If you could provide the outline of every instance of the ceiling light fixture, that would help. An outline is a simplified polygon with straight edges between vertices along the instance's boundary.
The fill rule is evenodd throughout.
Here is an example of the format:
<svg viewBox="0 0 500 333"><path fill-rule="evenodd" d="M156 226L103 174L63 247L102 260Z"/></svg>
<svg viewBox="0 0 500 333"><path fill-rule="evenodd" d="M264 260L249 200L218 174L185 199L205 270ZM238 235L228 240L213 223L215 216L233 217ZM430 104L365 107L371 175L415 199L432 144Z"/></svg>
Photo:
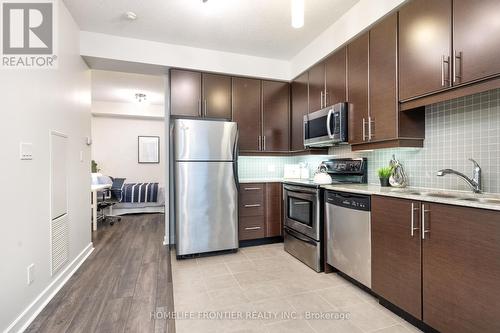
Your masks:
<svg viewBox="0 0 500 333"><path fill-rule="evenodd" d="M292 27L296 28L297 29L303 27L304 23L304 0L291 0L291 21Z"/></svg>
<svg viewBox="0 0 500 333"><path fill-rule="evenodd" d="M146 96L147 98L146 94L140 93L136 93L135 96L136 100L140 103L144 101L146 101Z"/></svg>
<svg viewBox="0 0 500 333"><path fill-rule="evenodd" d="M137 14L131 11L129 11L125 13L125 17L129 20L133 21L137 19Z"/></svg>

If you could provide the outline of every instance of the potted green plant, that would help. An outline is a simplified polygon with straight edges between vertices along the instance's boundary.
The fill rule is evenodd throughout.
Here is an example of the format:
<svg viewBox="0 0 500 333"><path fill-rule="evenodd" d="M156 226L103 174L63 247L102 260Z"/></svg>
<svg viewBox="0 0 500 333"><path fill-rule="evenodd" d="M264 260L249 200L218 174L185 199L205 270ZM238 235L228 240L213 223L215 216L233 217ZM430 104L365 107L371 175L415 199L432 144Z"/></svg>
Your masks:
<svg viewBox="0 0 500 333"><path fill-rule="evenodd" d="M386 187L390 186L389 179L392 174L393 170L393 168L389 166L387 167L382 167L377 170L380 181L381 186Z"/></svg>
<svg viewBox="0 0 500 333"><path fill-rule="evenodd" d="M97 162L96 164L95 160L92 160L91 163L91 172L93 173L97 173L100 171L100 167L99 169Z"/></svg>

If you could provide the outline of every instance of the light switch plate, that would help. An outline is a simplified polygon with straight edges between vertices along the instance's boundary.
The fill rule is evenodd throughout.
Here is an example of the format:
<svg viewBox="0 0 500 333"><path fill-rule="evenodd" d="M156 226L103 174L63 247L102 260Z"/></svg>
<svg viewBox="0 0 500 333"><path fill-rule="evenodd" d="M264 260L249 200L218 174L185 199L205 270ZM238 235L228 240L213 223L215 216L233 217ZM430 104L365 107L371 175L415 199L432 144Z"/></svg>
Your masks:
<svg viewBox="0 0 500 333"><path fill-rule="evenodd" d="M33 158L33 147L32 143L28 143L22 142L20 144L20 159L23 160L32 160Z"/></svg>
<svg viewBox="0 0 500 333"><path fill-rule="evenodd" d="M34 282L34 270L35 266L34 264L30 264L27 268L27 284L30 285Z"/></svg>

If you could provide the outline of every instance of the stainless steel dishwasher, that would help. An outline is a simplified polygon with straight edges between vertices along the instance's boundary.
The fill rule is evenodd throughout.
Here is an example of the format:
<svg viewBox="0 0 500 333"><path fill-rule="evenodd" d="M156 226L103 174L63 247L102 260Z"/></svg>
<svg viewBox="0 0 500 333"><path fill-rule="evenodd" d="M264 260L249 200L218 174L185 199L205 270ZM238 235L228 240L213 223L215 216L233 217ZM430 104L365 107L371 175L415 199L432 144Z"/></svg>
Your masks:
<svg viewBox="0 0 500 333"><path fill-rule="evenodd" d="M341 192L327 191L325 197L325 210L327 229L327 263L355 280L368 287L371 288L371 232L370 209L370 196Z"/></svg>

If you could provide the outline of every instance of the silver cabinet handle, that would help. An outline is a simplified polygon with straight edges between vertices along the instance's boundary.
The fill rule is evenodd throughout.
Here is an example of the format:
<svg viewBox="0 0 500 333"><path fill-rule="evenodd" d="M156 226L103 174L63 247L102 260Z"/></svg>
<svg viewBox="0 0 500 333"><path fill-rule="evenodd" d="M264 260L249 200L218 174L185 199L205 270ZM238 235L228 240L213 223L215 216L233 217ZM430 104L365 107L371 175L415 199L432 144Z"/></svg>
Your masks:
<svg viewBox="0 0 500 333"><path fill-rule="evenodd" d="M369 116L368 119L368 138L369 142L371 140L373 136L372 129L372 123L374 123L374 120L371 119L371 116Z"/></svg>
<svg viewBox="0 0 500 333"><path fill-rule="evenodd" d="M205 98L204 103L204 115L206 118L207 114L207 101Z"/></svg>
<svg viewBox="0 0 500 333"><path fill-rule="evenodd" d="M249 188L244 188L245 191L250 191L261 190L261 188L259 187L247 187Z"/></svg>
<svg viewBox="0 0 500 333"><path fill-rule="evenodd" d="M263 139L263 149L265 152L266 148L266 137L264 134L262 141Z"/></svg>
<svg viewBox="0 0 500 333"><path fill-rule="evenodd" d="M262 205L258 204L247 204L243 206L246 208L250 208L259 207Z"/></svg>
<svg viewBox="0 0 500 333"><path fill-rule="evenodd" d="M311 203L309 202L295 202L292 204L297 205L308 205Z"/></svg>
<svg viewBox="0 0 500 333"><path fill-rule="evenodd" d="M457 71L456 68L459 67L457 64L457 60L459 60L459 63L461 68L462 60L462 53L461 51L457 53L458 52L454 51L454 55L453 74L453 83L455 83L459 80L457 79L462 79L461 74L462 71L460 69L460 75L457 75Z"/></svg>
<svg viewBox="0 0 500 333"><path fill-rule="evenodd" d="M259 134L258 139L258 150L262 150L261 136Z"/></svg>
<svg viewBox="0 0 500 333"><path fill-rule="evenodd" d="M363 120L363 141L366 141L366 122L364 117Z"/></svg>
<svg viewBox="0 0 500 333"><path fill-rule="evenodd" d="M325 88L324 97L324 107L327 107L328 105L328 98L327 98L329 95L327 90Z"/></svg>
<svg viewBox="0 0 500 333"><path fill-rule="evenodd" d="M419 208L414 206L416 205L412 202L411 205L411 231L410 233L411 237L414 237L414 231L419 230L418 226L416 229L415 226L415 218L414 220L415 215L415 211L419 211Z"/></svg>
<svg viewBox="0 0 500 333"><path fill-rule="evenodd" d="M449 56L442 55L441 64L441 85L445 88L450 81L448 76L448 78L445 78L445 64L448 64L448 68L449 68L450 62Z"/></svg>
<svg viewBox="0 0 500 333"><path fill-rule="evenodd" d="M430 229L428 230L425 229L425 217L426 213L430 212L430 210L426 210L425 208L425 204L422 204L422 236L422 240L425 240L425 235L426 233L430 233Z"/></svg>
<svg viewBox="0 0 500 333"><path fill-rule="evenodd" d="M243 229L248 230L258 230L262 228L260 227L246 227Z"/></svg>
<svg viewBox="0 0 500 333"><path fill-rule="evenodd" d="M321 91L320 94L320 100L321 110L323 107L323 91Z"/></svg>
<svg viewBox="0 0 500 333"><path fill-rule="evenodd" d="M198 100L198 114L200 118L202 115L202 113L201 100Z"/></svg>

